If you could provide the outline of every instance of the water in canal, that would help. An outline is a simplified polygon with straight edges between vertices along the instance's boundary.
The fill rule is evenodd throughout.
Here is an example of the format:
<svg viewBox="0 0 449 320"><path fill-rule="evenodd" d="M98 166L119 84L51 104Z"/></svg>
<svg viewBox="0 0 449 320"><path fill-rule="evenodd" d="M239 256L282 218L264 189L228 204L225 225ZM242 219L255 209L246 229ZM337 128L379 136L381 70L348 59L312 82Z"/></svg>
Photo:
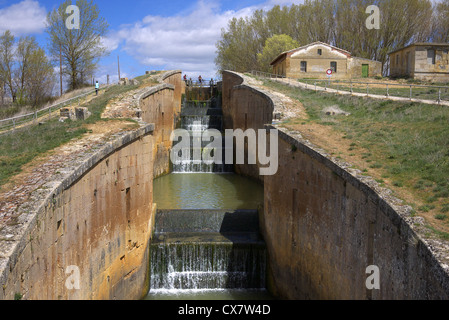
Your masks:
<svg viewBox="0 0 449 320"><path fill-rule="evenodd" d="M265 243L260 235L257 208L263 204L263 186L247 178L234 174L232 166L226 165L208 165L196 162L192 159L187 159L181 163L173 166L173 173L154 180L154 201L157 205L155 228L150 254L151 258L150 268L151 272L150 289L146 300L165 300L169 299L190 300L264 300L272 298L265 288L266 264L266 256ZM185 103L181 115L181 128L188 130L194 139L195 135L209 128L222 130L221 109L212 103L196 105ZM191 148L195 147L192 139Z"/></svg>

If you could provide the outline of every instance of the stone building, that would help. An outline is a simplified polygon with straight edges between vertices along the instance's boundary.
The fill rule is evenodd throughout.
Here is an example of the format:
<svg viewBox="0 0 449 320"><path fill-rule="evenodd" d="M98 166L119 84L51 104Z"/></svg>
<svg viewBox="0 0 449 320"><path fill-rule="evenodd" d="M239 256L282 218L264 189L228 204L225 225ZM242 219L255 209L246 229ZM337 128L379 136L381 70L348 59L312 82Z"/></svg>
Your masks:
<svg viewBox="0 0 449 320"><path fill-rule="evenodd" d="M448 53L449 49L449 43L415 43L389 53L390 63L390 77L407 77L419 80L423 80L443 82L449 82L449 57Z"/></svg>
<svg viewBox="0 0 449 320"><path fill-rule="evenodd" d="M323 79L327 78L326 72L329 68L333 70L332 79L347 79L369 77L382 76L382 63L377 61L362 58L354 57L347 51L322 42L315 42L308 45L297 48L280 54L271 64L273 68L273 73L284 76L294 78L304 78Z"/></svg>

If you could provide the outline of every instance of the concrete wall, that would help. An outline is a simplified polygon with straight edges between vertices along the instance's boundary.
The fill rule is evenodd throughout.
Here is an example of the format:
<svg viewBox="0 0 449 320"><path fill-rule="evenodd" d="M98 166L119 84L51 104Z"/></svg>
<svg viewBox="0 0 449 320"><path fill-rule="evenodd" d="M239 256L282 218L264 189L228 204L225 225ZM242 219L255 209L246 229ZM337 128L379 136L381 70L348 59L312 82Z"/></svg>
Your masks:
<svg viewBox="0 0 449 320"><path fill-rule="evenodd" d="M449 299L449 276L435 252L436 246L430 249L427 240L423 240L423 234L415 232L415 226L422 222L412 217L407 207L400 206L388 193L382 194L377 191L375 181L347 170L347 165L337 162L308 142L283 130L279 130L279 170L275 175L263 177L265 202L261 215L261 224L269 255L269 276L270 290L279 297L286 299ZM242 113L235 110L245 109L244 99L233 100L234 91L242 97L241 86L251 87L244 76L224 71L223 78L223 87L227 89L229 101L234 101L227 108L233 124L242 123ZM366 268L372 264L380 268L380 290L367 290L366 285ZM264 109L263 100L259 100L258 108ZM247 120L260 125L254 129L261 129L260 122ZM253 87L248 94L257 89ZM237 82L238 86L230 87Z"/></svg>

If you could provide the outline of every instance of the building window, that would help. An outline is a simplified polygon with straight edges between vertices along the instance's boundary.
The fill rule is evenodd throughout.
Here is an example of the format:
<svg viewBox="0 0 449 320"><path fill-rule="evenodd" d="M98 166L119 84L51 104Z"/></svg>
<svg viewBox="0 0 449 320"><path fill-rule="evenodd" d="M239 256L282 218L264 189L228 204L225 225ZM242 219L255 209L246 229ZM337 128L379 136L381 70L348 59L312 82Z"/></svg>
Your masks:
<svg viewBox="0 0 449 320"><path fill-rule="evenodd" d="M427 56L428 64L433 64L434 66L435 62L435 50L431 49L428 49L427 52Z"/></svg>
<svg viewBox="0 0 449 320"><path fill-rule="evenodd" d="M318 55L320 55L321 57L322 53L322 49L318 49Z"/></svg>
<svg viewBox="0 0 449 320"><path fill-rule="evenodd" d="M330 68L335 74L337 71L337 62L334 61L330 63Z"/></svg>
<svg viewBox="0 0 449 320"><path fill-rule="evenodd" d="M301 61L300 70L302 72L307 72L307 62L305 61Z"/></svg>

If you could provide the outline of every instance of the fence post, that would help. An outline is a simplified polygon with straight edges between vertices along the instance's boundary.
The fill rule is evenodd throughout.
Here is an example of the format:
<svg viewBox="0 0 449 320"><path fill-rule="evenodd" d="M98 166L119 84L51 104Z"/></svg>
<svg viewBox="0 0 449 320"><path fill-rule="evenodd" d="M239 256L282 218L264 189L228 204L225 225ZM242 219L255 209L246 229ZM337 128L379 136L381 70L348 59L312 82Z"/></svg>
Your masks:
<svg viewBox="0 0 449 320"><path fill-rule="evenodd" d="M37 119L37 111L35 111L34 118L34 123L36 123Z"/></svg>
<svg viewBox="0 0 449 320"><path fill-rule="evenodd" d="M412 85L410 85L410 100L412 100Z"/></svg>
<svg viewBox="0 0 449 320"><path fill-rule="evenodd" d="M367 97L369 94L369 85L367 82L366 86L367 84L367 91L366 89L367 93Z"/></svg>
<svg viewBox="0 0 449 320"><path fill-rule="evenodd" d="M49 120L51 120L51 107L49 107Z"/></svg>
<svg viewBox="0 0 449 320"><path fill-rule="evenodd" d="M353 92L353 88L352 79L350 82L350 91L352 95Z"/></svg>
<svg viewBox="0 0 449 320"><path fill-rule="evenodd" d="M15 130L16 126L15 120L13 117L13 130Z"/></svg>
<svg viewBox="0 0 449 320"><path fill-rule="evenodd" d="M316 82L314 83L315 87L315 93L317 90L317 86Z"/></svg>
<svg viewBox="0 0 449 320"><path fill-rule="evenodd" d="M389 87L387 83L386 86L386 91L387 89L386 97L389 97Z"/></svg>
<svg viewBox="0 0 449 320"><path fill-rule="evenodd" d="M439 88L438 95L438 102L440 105L441 101L441 88Z"/></svg>

